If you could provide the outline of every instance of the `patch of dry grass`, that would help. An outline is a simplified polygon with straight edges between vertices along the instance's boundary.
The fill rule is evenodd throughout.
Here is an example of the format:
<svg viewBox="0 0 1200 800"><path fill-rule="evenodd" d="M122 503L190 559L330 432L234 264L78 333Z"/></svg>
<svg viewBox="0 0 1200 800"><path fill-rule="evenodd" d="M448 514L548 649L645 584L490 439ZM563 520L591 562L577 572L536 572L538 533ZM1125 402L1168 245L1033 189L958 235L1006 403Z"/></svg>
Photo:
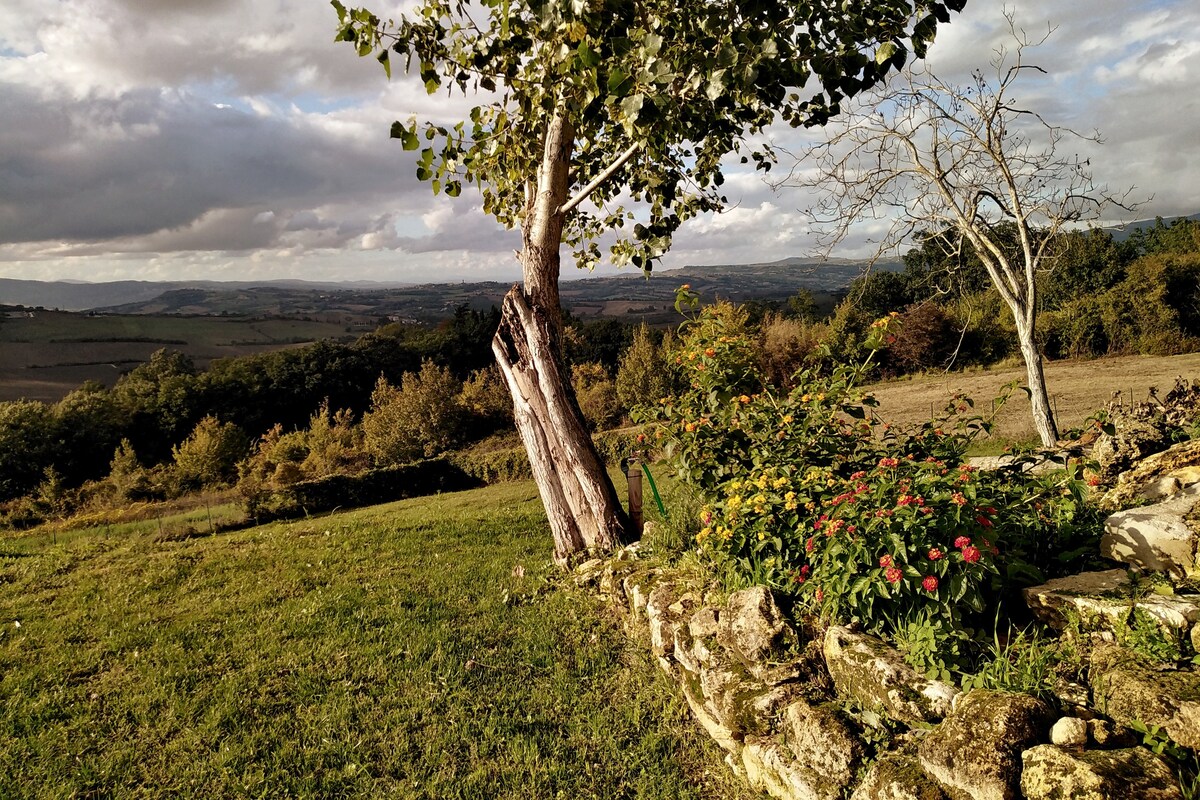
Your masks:
<svg viewBox="0 0 1200 800"><path fill-rule="evenodd" d="M1135 356L1082 360L1047 362L1045 367L1048 387L1061 431L1077 427L1096 410L1105 407L1116 392L1122 393L1126 402L1146 399L1149 389L1156 386L1163 394L1172 387L1177 376L1193 379L1200 376L1200 353L1165 357ZM897 423L920 422L943 408L954 393L961 392L974 399L978 412L990 413L992 399L1000 393L1002 387L1015 380L1025 385L1025 367L1017 362L988 370L943 374L932 374L878 384L868 387L880 403L880 413L885 419ZM993 438L1006 442L1027 442L1036 440L1026 395L1018 390L999 413Z"/></svg>

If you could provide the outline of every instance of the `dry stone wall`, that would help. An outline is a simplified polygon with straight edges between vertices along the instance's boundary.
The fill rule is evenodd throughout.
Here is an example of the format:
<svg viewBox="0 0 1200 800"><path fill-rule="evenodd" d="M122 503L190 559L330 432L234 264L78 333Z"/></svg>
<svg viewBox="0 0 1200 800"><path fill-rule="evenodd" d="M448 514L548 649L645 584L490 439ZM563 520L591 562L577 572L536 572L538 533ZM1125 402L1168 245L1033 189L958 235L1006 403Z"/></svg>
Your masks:
<svg viewBox="0 0 1200 800"><path fill-rule="evenodd" d="M1137 742L1126 728L1137 714L1149 713L1181 743L1200 744L1200 703L1179 699L1200 687L1148 685L1152 677L1133 660L1110 654L1094 668L1112 677L1097 691L1098 708L1090 707L1086 690L1076 714L1061 719L1047 703L1025 694L978 690L967 693L916 673L893 647L876 638L844 627L801 631L788 622L770 591L760 586L720 597L692 579L646 564L634 544L609 561L593 560L577 568L577 582L594 587L625 619L627 628L651 646L661 668L676 680L699 725L726 753L727 765L756 789L782 800L1061 800L1072 798L1139 798L1182 800L1178 784L1167 762ZM1057 601L1046 603L1047 614L1062 613Z"/></svg>

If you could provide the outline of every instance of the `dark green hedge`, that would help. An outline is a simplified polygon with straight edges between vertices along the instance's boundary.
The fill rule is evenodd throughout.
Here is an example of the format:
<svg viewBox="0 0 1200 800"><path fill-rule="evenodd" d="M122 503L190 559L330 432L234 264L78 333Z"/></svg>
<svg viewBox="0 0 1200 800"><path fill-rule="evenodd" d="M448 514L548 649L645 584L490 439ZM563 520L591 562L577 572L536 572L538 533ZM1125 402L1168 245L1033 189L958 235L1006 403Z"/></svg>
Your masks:
<svg viewBox="0 0 1200 800"><path fill-rule="evenodd" d="M303 481L288 486L265 490L246 499L247 514L260 522L278 519L293 518L321 512L372 505L441 492L457 491L478 487L483 483L446 459L438 458L397 466L372 470L352 476L336 475L320 479Z"/></svg>

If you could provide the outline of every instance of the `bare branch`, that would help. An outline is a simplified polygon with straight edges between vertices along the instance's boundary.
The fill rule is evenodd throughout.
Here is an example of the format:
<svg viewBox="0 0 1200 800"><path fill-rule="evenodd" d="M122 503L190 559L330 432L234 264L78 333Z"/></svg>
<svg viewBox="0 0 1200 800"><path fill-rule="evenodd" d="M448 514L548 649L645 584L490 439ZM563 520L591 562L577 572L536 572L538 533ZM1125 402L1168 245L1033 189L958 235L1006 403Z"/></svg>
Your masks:
<svg viewBox="0 0 1200 800"><path fill-rule="evenodd" d="M559 213L566 214L577 206L629 161L643 147L643 142L638 141L621 153L615 161L592 180L558 209Z"/></svg>

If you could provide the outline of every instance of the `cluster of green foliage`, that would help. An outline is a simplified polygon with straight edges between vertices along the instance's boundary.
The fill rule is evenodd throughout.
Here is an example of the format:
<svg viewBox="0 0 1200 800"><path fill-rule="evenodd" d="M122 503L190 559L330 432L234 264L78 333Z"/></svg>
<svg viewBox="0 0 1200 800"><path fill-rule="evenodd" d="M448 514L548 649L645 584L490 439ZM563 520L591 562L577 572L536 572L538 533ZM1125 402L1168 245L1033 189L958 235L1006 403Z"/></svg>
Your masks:
<svg viewBox="0 0 1200 800"><path fill-rule="evenodd" d="M696 540L728 585L765 584L794 597L799 605L828 620L854 624L908 642L910 657L933 671L969 669L988 624L983 609L1021 588L1078 566L1099 533L1098 520L1083 503L1086 489L1077 463L1051 475L1028 475L1021 467L982 473L965 464L964 455L974 435L989 428L986 420L968 416L970 401L959 397L943 416L909 431L891 428L873 412L874 401L858 388L870 362L798 371L784 391L771 386L758 366L753 340L736 308L719 304L702 310L682 325L676 362L685 390L662 400L648 412L679 479L693 487L703 503ZM874 353L892 339L893 316L875 321L863 346ZM680 305L697 306L697 297L684 288Z"/></svg>
<svg viewBox="0 0 1200 800"><path fill-rule="evenodd" d="M160 501L189 493L237 485L255 516L267 505L315 509L320 503L286 501L295 491L290 486L407 464L464 448L468 453L455 460L466 473L486 481L529 477L529 465L521 446L510 439L503 448L474 449L473 444L512 430L512 400L496 366L478 369L461 379L450 368L425 359L417 370L401 373L395 385L384 375L379 376L361 413L354 408L336 408L325 398L300 426L290 427L278 421L256 437L245 427L210 414L202 417L163 460L146 457L129 438L122 438L107 453L97 444L101 468L90 473L99 477L78 482L57 471L58 460L85 456L48 450L49 465L28 475L32 488L3 508L8 525L25 528L48 519L96 513L144 501ZM577 399L595 428L604 458L612 464L629 455L637 444L627 435L604 436L601 431L623 422L628 414L622 396L636 401L664 389L664 352L649 329L581 323L570 330L582 353L595 353L612 346L615 330L624 330L633 343L613 357L609 367L593 362L574 365ZM123 380L112 393L100 388L74 395L55 407L32 402L0 405L0 412L16 410L15 423L1 431L39 445L36 426L61 415L83 425L74 410L99 406L114 412L113 436L126 431L115 423L117 409L109 401L126 386ZM203 382L205 374L184 370L187 361L174 354L159 353L148 367L173 375L166 394L188 397L188 381ZM6 454L12 464L31 453L16 446ZM130 380L144 384L148 369L137 368Z"/></svg>
<svg viewBox="0 0 1200 800"><path fill-rule="evenodd" d="M1080 358L1124 354L1166 355L1196 350L1200 343L1200 222L1179 218L1168 225L1160 218L1153 227L1140 229L1121 242L1102 229L1061 234L1052 249L1049 270L1039 275L1038 345L1049 358ZM1015 329L1010 316L977 258L968 249L947 253L942 246L946 237L928 235L904 255L903 272L875 272L854 282L831 324L842 333L835 351L841 357L855 357L869 322L891 311L901 311L902 323L896 341L880 359L884 372L899 374L956 365L988 364L1016 353Z"/></svg>

